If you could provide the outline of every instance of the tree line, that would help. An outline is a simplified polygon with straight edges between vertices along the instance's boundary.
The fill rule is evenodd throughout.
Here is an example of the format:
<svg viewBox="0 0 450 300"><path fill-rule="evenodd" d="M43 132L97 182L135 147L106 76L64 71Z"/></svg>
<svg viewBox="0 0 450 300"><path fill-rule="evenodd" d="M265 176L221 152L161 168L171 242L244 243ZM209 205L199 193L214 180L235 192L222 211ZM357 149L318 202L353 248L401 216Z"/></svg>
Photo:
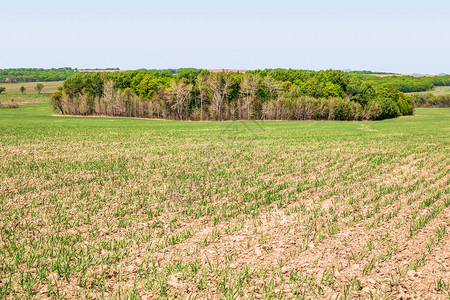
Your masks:
<svg viewBox="0 0 450 300"><path fill-rule="evenodd" d="M411 94L411 96L413 100L416 107L450 107L450 94L444 95L436 95L436 96L431 93L425 93L423 94Z"/></svg>
<svg viewBox="0 0 450 300"><path fill-rule="evenodd" d="M36 68L18 68L0 69L0 82L9 82L13 83L22 82L41 82L62 81L75 74L81 71L76 68L74 69L68 67L63 68L54 68L50 69ZM180 68L176 69L141 69L137 71L142 72L169 73L173 74L177 74L184 71L197 70L193 68ZM119 72L121 70L118 68L105 68L101 69L95 68L97 69L83 69L82 71L93 71L95 72L105 70L111 71L115 71Z"/></svg>
<svg viewBox="0 0 450 300"><path fill-rule="evenodd" d="M427 91L432 89L436 86L450 86L450 75L438 76L422 76L418 77L410 76L384 76L384 77L368 75L360 75L360 79L370 82L380 87L391 88L397 89L402 92L418 92Z"/></svg>
<svg viewBox="0 0 450 300"><path fill-rule="evenodd" d="M77 72L77 69L67 68L54 68L50 69L34 68L12 68L8 69L0 69L0 82L9 82L13 83L20 82L38 82L63 81Z"/></svg>
<svg viewBox="0 0 450 300"><path fill-rule="evenodd" d="M152 71L144 70L109 73L78 73L70 77L64 82L62 90L55 92L51 99L55 110L63 114L90 115L100 115L191 120L248 120L252 119L281 120L375 120L413 114L413 103L411 98L394 88L379 87L369 82L360 79L357 75L336 70L318 71L319 72L288 69L270 69L241 72L220 72L216 73L203 70L187 69L175 75L168 71Z"/></svg>

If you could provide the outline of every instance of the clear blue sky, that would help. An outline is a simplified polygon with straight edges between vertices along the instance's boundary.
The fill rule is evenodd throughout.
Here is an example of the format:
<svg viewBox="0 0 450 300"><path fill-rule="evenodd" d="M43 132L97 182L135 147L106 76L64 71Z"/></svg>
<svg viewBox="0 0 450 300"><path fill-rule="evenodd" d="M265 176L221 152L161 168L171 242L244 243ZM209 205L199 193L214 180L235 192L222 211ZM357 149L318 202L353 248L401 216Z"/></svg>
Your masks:
<svg viewBox="0 0 450 300"><path fill-rule="evenodd" d="M323 0L309 1L279 0L275 1L255 0L172 0L150 1L137 0L123 1L77 0L5 1L1 2L0 19L0 68L19 67L57 67L66 66L84 68L118 67L122 69L195 67L200 68L233 68L252 69L259 68L342 69L385 71L406 73L450 73L450 0L379 0L375 1L357 0Z"/></svg>

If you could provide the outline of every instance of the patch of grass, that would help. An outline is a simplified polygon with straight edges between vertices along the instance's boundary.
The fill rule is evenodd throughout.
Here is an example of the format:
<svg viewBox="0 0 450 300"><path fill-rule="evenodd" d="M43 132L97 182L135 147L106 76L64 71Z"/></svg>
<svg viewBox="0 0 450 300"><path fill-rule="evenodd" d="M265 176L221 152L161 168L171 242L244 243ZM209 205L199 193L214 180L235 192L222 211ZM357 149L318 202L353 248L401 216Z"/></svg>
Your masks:
<svg viewBox="0 0 450 300"><path fill-rule="evenodd" d="M435 96L447 95L450 94L450 86L436 86L431 90L420 92L414 92L409 94L425 94L430 93L434 95Z"/></svg>

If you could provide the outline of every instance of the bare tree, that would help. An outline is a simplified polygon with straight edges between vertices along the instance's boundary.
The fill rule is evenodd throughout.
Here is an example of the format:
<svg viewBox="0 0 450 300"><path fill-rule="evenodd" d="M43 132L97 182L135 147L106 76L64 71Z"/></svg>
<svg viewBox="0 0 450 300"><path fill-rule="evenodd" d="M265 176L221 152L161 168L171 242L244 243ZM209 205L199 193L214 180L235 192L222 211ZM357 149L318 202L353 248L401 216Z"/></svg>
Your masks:
<svg viewBox="0 0 450 300"><path fill-rule="evenodd" d="M158 90L157 95L156 97L159 102L161 106L161 111L159 115L158 113L158 117L163 118L167 118L170 116L172 107L171 103L173 96L172 91L168 88L164 86L161 86Z"/></svg>
<svg viewBox="0 0 450 300"><path fill-rule="evenodd" d="M278 96L282 86L281 82L278 81L272 77L268 76L264 78L263 83L269 92L270 102L271 102ZM281 118L281 103L282 103L280 99L278 99L276 107L276 112L274 118Z"/></svg>
<svg viewBox="0 0 450 300"><path fill-rule="evenodd" d="M265 77L263 83L266 87L269 92L270 100L271 101L276 97L277 97L279 92L281 89L281 82L278 81L272 77L268 76L269 77Z"/></svg>
<svg viewBox="0 0 450 300"><path fill-rule="evenodd" d="M203 110L203 105L206 100L207 90L207 85L206 87L207 82L206 77L203 75L201 74L197 77L195 82L199 90L200 104L200 119L203 120L203 114L204 108Z"/></svg>
<svg viewBox="0 0 450 300"><path fill-rule="evenodd" d="M104 103L104 113L108 115L115 116L115 98L114 85L112 81L106 81L104 85L103 98L102 96Z"/></svg>
<svg viewBox="0 0 450 300"><path fill-rule="evenodd" d="M227 98L231 91L231 87L233 80L231 76L227 73L214 73L209 77L208 84L212 95L212 99L211 108L215 114L216 119L218 118L222 118L222 113L225 99Z"/></svg>
<svg viewBox="0 0 450 300"><path fill-rule="evenodd" d="M241 82L240 89L241 96L243 97L244 102L246 105L247 115L247 119L251 119L251 107L254 102L255 102L256 96L259 86L259 78L257 75L251 74L249 75L244 75Z"/></svg>
<svg viewBox="0 0 450 300"><path fill-rule="evenodd" d="M277 109L277 104L274 102L276 101L268 101L262 104L262 115L263 119L266 119L271 120L276 119Z"/></svg>
<svg viewBox="0 0 450 300"><path fill-rule="evenodd" d="M174 105L177 110L177 115L179 119L182 119L183 108L190 97L190 94L192 90L193 86L192 84L186 84L186 82L185 77L178 81L179 82L173 81L171 82L171 86L174 96L175 103Z"/></svg>

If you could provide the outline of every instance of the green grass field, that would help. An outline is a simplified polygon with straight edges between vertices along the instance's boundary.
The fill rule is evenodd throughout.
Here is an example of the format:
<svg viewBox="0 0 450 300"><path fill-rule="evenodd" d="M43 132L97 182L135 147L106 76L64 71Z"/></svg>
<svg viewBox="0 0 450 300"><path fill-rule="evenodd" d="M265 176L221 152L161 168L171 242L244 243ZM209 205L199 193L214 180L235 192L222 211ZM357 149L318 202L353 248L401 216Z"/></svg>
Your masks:
<svg viewBox="0 0 450 300"><path fill-rule="evenodd" d="M450 86L437 86L430 90L422 92L418 92L408 93L411 94L425 94L430 93L434 95L435 96L447 95L450 94Z"/></svg>
<svg viewBox="0 0 450 300"><path fill-rule="evenodd" d="M44 86L40 94L34 89L34 88L38 82L16 83L0 83L0 87L4 87L7 89L0 96L0 103L5 104L11 104L12 102L20 104L26 104L40 102L47 102L54 91L60 86L64 83L61 81L57 81L55 82L41 82ZM24 86L26 88L26 92L23 95L20 91L20 86Z"/></svg>
<svg viewBox="0 0 450 300"><path fill-rule="evenodd" d="M332 298L381 298L385 297L446 298L450 297L450 206L450 109L417 109L416 115L375 122L305 121L235 122L197 122L110 118L52 116L50 105L41 103L0 111L0 298L173 298Z"/></svg>

